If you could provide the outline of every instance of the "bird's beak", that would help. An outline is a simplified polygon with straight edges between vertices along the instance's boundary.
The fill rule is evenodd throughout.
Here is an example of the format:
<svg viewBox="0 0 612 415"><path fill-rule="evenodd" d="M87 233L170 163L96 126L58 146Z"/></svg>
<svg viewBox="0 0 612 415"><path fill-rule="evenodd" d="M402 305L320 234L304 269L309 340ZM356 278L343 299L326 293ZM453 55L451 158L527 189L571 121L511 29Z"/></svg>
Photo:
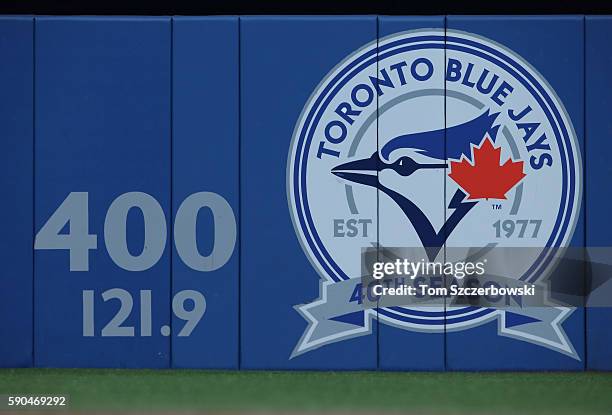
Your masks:
<svg viewBox="0 0 612 415"><path fill-rule="evenodd" d="M332 173L339 175L339 173L351 171L364 172L375 172L379 171L381 166L381 162L376 151L372 156L368 158L351 161L337 166L332 169Z"/></svg>
<svg viewBox="0 0 612 415"><path fill-rule="evenodd" d="M377 177L376 173L381 169L382 164L377 151L371 157L363 159L351 161L334 167L331 171L333 174L341 178L354 182L371 185L377 181Z"/></svg>

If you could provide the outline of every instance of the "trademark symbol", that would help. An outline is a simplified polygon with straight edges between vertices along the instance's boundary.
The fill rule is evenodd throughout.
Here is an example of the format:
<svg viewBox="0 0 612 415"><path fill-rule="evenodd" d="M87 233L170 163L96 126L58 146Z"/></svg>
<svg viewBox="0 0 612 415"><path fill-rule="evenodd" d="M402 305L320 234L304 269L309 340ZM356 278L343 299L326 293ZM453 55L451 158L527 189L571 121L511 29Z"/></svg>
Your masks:
<svg viewBox="0 0 612 415"><path fill-rule="evenodd" d="M501 204L493 203L492 205L492 209L495 210L500 210L502 209L502 205Z"/></svg>

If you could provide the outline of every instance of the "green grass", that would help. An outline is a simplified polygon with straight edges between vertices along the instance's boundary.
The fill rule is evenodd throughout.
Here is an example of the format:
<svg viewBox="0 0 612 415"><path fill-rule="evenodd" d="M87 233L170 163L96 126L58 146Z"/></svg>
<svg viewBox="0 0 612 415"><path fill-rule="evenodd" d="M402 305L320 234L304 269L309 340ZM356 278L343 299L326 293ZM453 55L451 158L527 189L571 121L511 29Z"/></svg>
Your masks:
<svg viewBox="0 0 612 415"><path fill-rule="evenodd" d="M237 410L356 411L404 411L410 413L453 414L495 413L495 415L519 413L524 414L612 414L612 373L408 373L386 372L232 372L170 370L6 369L0 371L0 394L70 394L70 409L81 410Z"/></svg>

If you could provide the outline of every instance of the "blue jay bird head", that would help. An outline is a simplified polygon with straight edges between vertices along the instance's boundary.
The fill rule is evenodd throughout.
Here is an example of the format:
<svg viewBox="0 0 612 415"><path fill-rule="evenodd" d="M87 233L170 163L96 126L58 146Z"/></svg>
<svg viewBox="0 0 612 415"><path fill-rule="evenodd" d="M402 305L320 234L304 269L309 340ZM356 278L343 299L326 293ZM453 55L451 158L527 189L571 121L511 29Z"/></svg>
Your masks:
<svg viewBox="0 0 612 415"><path fill-rule="evenodd" d="M378 151L368 158L348 162L337 166L332 169L332 173L339 177L358 183L369 185L374 185L377 172L390 169L402 176L409 176L419 169L446 168L446 159L460 159L461 155L471 155L471 147L480 143L487 133L494 142L500 125L492 125L500 113L491 114L488 110L477 117L465 123L444 129L408 134L395 137L388 142ZM401 149L409 149L415 152L440 161L439 163L427 164L419 163L407 156L402 156L393 162L390 161L392 153Z"/></svg>

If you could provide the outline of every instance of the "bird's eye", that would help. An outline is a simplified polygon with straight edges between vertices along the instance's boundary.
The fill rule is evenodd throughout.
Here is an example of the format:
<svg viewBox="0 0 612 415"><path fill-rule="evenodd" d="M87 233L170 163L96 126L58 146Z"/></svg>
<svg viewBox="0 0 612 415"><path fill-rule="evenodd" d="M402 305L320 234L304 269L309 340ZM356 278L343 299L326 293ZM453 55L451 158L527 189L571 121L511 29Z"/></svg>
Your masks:
<svg viewBox="0 0 612 415"><path fill-rule="evenodd" d="M407 176L411 174L418 169L418 164L411 158L407 156L402 156L394 163L395 171L399 174L403 176Z"/></svg>
<svg viewBox="0 0 612 415"><path fill-rule="evenodd" d="M398 166L404 167L405 166L408 164L408 157L404 157L406 156L399 158L397 162Z"/></svg>

